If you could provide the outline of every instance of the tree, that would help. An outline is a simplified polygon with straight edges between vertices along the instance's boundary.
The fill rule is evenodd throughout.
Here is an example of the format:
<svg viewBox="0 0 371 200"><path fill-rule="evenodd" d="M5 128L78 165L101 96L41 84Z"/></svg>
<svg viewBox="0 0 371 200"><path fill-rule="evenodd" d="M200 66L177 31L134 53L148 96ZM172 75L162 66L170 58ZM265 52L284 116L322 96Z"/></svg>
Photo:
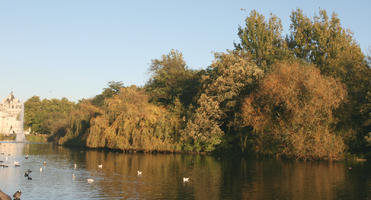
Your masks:
<svg viewBox="0 0 371 200"><path fill-rule="evenodd" d="M98 95L97 95L92 99L92 103L95 105L99 106L103 106L104 102L104 99L109 98L110 98L114 95L118 94L120 91L120 89L124 87L122 81L112 81L108 82L108 87L103 89L102 93Z"/></svg>
<svg viewBox="0 0 371 200"><path fill-rule="evenodd" d="M245 22L246 28L239 27L238 31L238 35L240 39L241 43L235 44L236 50L242 50L247 53L248 53L251 58L251 60L261 67L266 71L270 69L269 68L275 61L280 60L287 59L291 57L290 53L287 48L286 41L281 37L282 31L282 25L280 19L273 15L272 14L267 22L264 16L260 14L254 10L250 12L250 16L246 18Z"/></svg>
<svg viewBox="0 0 371 200"><path fill-rule="evenodd" d="M207 94L202 94L198 102L200 106L196 110L192 120L188 122L183 134L185 137L184 141L185 150L189 150L197 152L209 152L214 150L216 145L220 144L224 132L220 129L222 112L219 108L219 104L211 98L206 95Z"/></svg>
<svg viewBox="0 0 371 200"><path fill-rule="evenodd" d="M349 101L340 107L337 113L337 117L341 120L337 123L338 131L341 132L351 152L358 152L364 151L365 145L364 137L368 132L363 125L368 119L368 114L361 111L362 105L367 104L366 99L367 91L371 90L371 70L367 65L365 58L357 42L353 39L353 35L350 30L344 29L341 25L340 20L334 12L330 18L325 10L320 10L319 15L314 17L313 20L304 15L302 10L298 9L291 14L291 33L289 43L289 48L294 52L296 57L307 61L316 65L321 71L323 75L334 77L339 80L347 86Z"/></svg>
<svg viewBox="0 0 371 200"><path fill-rule="evenodd" d="M332 125L337 121L333 116L334 109L339 107L346 97L346 91L343 85L331 77L327 77L320 74L319 70L312 66L302 64L297 63L280 63L273 66L273 71L260 82L257 90L249 95L244 101L242 118L245 120L245 125L254 128L251 137L255 137L253 145L254 151L258 153L294 157L302 159L341 159L344 149L344 145L342 139L333 132Z"/></svg>
<svg viewBox="0 0 371 200"><path fill-rule="evenodd" d="M198 94L199 84L199 76L197 71L189 70L183 58L183 56L180 52L175 50L171 50L169 54L163 55L161 59L157 59L153 60L149 71L152 75L145 87L146 91L149 93L152 102L156 102L166 106L170 105L174 105L176 99L179 99L183 106L187 106L194 102L194 97Z"/></svg>
<svg viewBox="0 0 371 200"><path fill-rule="evenodd" d="M232 134L236 131L235 122L235 113L239 111L241 104L242 97L252 89L257 79L262 76L263 71L250 61L247 56L239 51L229 51L231 52L216 54L216 59L203 77L202 81L203 87L203 92L198 102L198 107L190 121L189 120L183 134L187 136L186 147L190 146L196 151L213 151L223 140L225 133Z"/></svg>
<svg viewBox="0 0 371 200"><path fill-rule="evenodd" d="M342 28L340 20L334 12L330 19L325 10L320 10L318 16L315 16L312 21L306 16L304 15L302 10L298 9L292 12L291 17L291 26L290 24L291 33L289 43L289 47L294 53L296 57L304 59L320 68L322 74L329 75L336 78L340 78L344 80L350 69L359 67L364 64L364 56L359 46L353 38L351 31Z"/></svg>
<svg viewBox="0 0 371 200"><path fill-rule="evenodd" d="M31 132L45 134L51 134L55 133L58 129L66 124L70 114L75 108L75 102L70 102L67 98L57 99L50 99L52 100L46 99L40 100L40 98L36 96L29 98L25 103L25 126L31 128Z"/></svg>
<svg viewBox="0 0 371 200"><path fill-rule="evenodd" d="M86 141L86 146L94 148L106 148L128 150L153 151L179 151L180 149L178 144L179 140L178 127L179 121L177 117L170 113L164 108L148 102L148 97L143 91L139 90L135 87L121 88L120 92L105 101L105 106L104 113L95 117L90 120L90 126Z"/></svg>
<svg viewBox="0 0 371 200"><path fill-rule="evenodd" d="M24 119L24 126L27 128L31 128L31 131L34 132L40 132L41 118L40 119L41 104L40 97L36 96L34 96L30 98L24 103L25 110Z"/></svg>

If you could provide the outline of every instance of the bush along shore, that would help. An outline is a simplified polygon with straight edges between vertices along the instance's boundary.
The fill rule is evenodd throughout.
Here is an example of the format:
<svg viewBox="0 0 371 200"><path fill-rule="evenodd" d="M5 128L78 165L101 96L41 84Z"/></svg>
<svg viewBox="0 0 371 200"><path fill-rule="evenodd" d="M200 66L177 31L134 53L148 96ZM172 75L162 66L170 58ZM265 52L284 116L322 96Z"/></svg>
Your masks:
<svg viewBox="0 0 371 200"><path fill-rule="evenodd" d="M342 27L338 17L334 12L330 17L324 9L312 18L306 17L301 9L291 12L290 32L284 36L280 19L273 15L267 18L255 11L250 12L244 24L236 31L241 41L234 44L234 48L225 52L216 53L211 65L204 69L194 70L188 67L181 52L173 50L159 58L152 60L149 70L150 78L144 86L124 86L122 82L111 81L101 93L90 99L82 99L77 104L66 99L41 99L35 96L25 101L25 126L35 132L49 135L51 140L61 145L79 146L91 148L105 148L133 152L137 151L148 152L237 153L292 158L304 160L342 160L348 155L356 155L360 157L369 157L371 150L371 58L365 55L349 30Z"/></svg>
<svg viewBox="0 0 371 200"><path fill-rule="evenodd" d="M0 141L15 140L16 136L17 135L8 135L0 134Z"/></svg>
<svg viewBox="0 0 371 200"><path fill-rule="evenodd" d="M49 135L41 134L26 134L25 137L27 142L44 143L48 142ZM0 135L0 141L12 141L16 140L16 135Z"/></svg>

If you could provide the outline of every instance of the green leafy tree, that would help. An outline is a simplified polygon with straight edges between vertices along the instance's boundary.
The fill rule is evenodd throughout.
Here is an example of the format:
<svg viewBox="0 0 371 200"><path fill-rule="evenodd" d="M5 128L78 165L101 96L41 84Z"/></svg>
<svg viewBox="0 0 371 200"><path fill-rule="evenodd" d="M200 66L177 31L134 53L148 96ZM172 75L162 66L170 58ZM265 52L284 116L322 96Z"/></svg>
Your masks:
<svg viewBox="0 0 371 200"><path fill-rule="evenodd" d="M264 72L254 64L248 60L245 54L243 54L239 51L230 51L232 52L216 54L216 59L208 71L203 77L203 92L198 102L199 107L195 111L193 118L188 122L183 135L187 135L186 145L186 149L192 149L196 151L210 151L214 150L216 146L220 144L225 136L225 133L230 134L234 133L236 129L234 129L235 113L238 112L241 105L242 97L252 89L257 80Z"/></svg>
<svg viewBox="0 0 371 200"><path fill-rule="evenodd" d="M194 97L198 94L199 84L199 80L200 78L197 71L189 70L184 60L183 56L180 52L175 50L171 50L169 54L163 55L161 59L157 59L153 60L150 69L151 77L145 87L151 98L151 101L160 103L167 106L170 105L174 105L176 99L179 99L183 106L187 106L194 102Z"/></svg>
<svg viewBox="0 0 371 200"><path fill-rule="evenodd" d="M306 60L318 66L323 74L332 76L336 78L340 77L340 78L344 79L348 71L354 68L360 67L360 65L364 65L364 60L365 58L358 44L356 43L350 30L342 28L340 20L334 12L330 19L325 10L320 10L319 15L314 17L313 20L304 15L302 10L298 9L292 12L291 17L291 26L290 24L291 33L289 43L290 49L294 52L296 57Z"/></svg>
<svg viewBox="0 0 371 200"><path fill-rule="evenodd" d="M32 132L40 132L41 120L42 120L40 116L41 106L41 102L40 97L36 96L33 96L24 103L25 110L24 117L24 125L26 128L30 128Z"/></svg>
<svg viewBox="0 0 371 200"><path fill-rule="evenodd" d="M236 49L241 50L249 54L253 62L267 71L271 65L277 60L287 59L291 57L290 53L287 48L286 42L282 37L282 25L280 19L273 15L266 21L264 16L260 14L253 10L247 18L246 17L245 23L246 27L242 28L242 27L239 28L238 33L241 43L235 45Z"/></svg>
<svg viewBox="0 0 371 200"><path fill-rule="evenodd" d="M103 89L102 93L96 96L92 99L92 103L97 106L103 106L104 102L104 99L113 97L113 95L115 95L119 93L121 88L123 88L124 87L123 82L119 81L111 81L109 82L108 83L108 87Z"/></svg>
<svg viewBox="0 0 371 200"><path fill-rule="evenodd" d="M69 101L65 98L59 99L50 99L52 100L46 99L40 100L40 98L36 96L29 98L25 103L25 128L31 128L31 132L36 133L47 134L51 134L55 133L58 129L62 127L66 124L70 114L75 108L75 104Z"/></svg>

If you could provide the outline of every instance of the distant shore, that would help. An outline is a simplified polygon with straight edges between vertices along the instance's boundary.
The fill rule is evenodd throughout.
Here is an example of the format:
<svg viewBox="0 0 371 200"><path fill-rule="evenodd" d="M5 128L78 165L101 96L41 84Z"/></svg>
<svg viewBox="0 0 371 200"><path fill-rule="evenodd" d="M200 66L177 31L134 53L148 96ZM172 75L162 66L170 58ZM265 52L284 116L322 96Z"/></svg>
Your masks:
<svg viewBox="0 0 371 200"><path fill-rule="evenodd" d="M26 140L29 142L46 143L47 141L48 135L40 134L29 134L25 135ZM15 140L16 136L17 135L0 135L0 141Z"/></svg>

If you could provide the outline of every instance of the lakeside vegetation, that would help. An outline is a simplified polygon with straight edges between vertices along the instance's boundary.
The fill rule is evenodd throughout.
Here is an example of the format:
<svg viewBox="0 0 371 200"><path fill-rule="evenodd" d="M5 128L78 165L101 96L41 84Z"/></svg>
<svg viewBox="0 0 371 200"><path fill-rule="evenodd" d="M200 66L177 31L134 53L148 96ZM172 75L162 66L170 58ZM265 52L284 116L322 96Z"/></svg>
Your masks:
<svg viewBox="0 0 371 200"><path fill-rule="evenodd" d="M6 135L0 134L0 141L13 140L15 140L16 136L17 135Z"/></svg>
<svg viewBox="0 0 371 200"><path fill-rule="evenodd" d="M38 143L47 143L48 141L49 136L45 134L29 134L25 135L25 137L27 142Z"/></svg>
<svg viewBox="0 0 371 200"><path fill-rule="evenodd" d="M27 142L43 143L47 143L50 136L46 134L26 134L25 137ZM15 141L16 139L16 135L14 134L12 135L0 135L0 141Z"/></svg>
<svg viewBox="0 0 371 200"><path fill-rule="evenodd" d="M245 26L238 28L239 42L234 44L235 48L224 52L216 53L214 61L206 69L198 70L189 69L180 51L172 50L158 59L153 59L149 69L151 76L144 87L132 86L126 87L120 82L109 82L107 87L101 93L90 99L83 99L76 103L63 99L42 100L36 95L25 102L25 128L31 128L31 132L48 135L50 139L58 144L148 152L155 151L178 152L230 152L285 157L307 160L320 159L338 160L343 159L345 154L355 154L364 157L371 156L371 59L363 54L360 47L349 30L343 28L336 14L328 16L325 10L320 10L318 15L312 19L304 15L301 9L297 9L291 13L290 31L288 35L282 35L282 25L280 19L273 15L267 18L253 10L245 21Z"/></svg>

